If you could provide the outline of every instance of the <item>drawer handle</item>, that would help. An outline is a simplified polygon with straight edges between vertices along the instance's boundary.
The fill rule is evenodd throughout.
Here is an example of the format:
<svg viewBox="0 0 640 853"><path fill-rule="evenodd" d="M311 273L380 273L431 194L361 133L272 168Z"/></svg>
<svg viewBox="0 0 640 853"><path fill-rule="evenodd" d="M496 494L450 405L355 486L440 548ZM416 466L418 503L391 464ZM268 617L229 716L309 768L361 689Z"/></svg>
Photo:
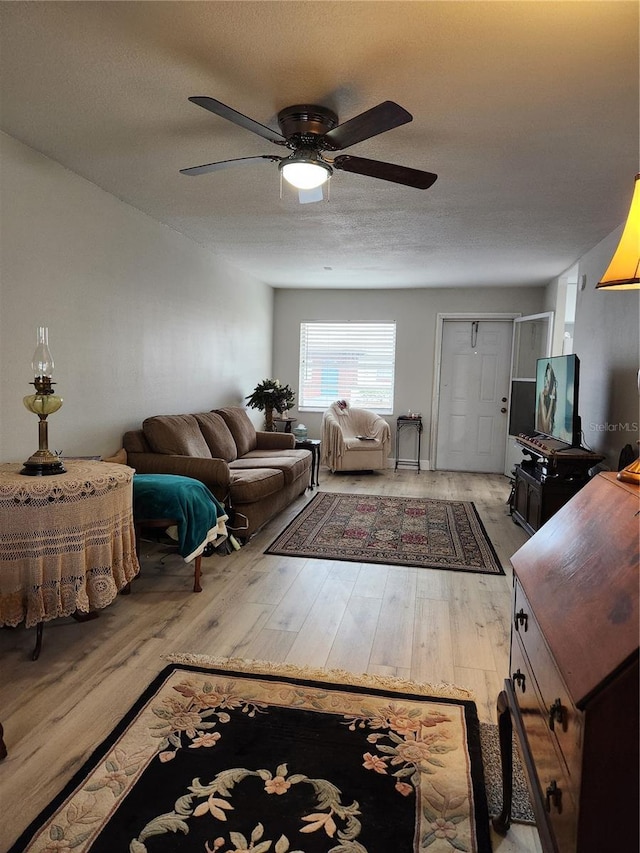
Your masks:
<svg viewBox="0 0 640 853"><path fill-rule="evenodd" d="M556 809L558 813L562 813L562 791L557 785L556 781L552 780L546 791L546 811L551 812L552 805Z"/></svg>
<svg viewBox="0 0 640 853"><path fill-rule="evenodd" d="M515 617L515 627L516 631L519 631L519 625L522 625L524 627L524 631L527 632L528 628L528 615L524 611L522 607Z"/></svg>
<svg viewBox="0 0 640 853"><path fill-rule="evenodd" d="M557 698L550 707L549 712L549 727L551 731L554 731L555 723L558 723L564 726L565 716L565 710L561 702L560 698Z"/></svg>
<svg viewBox="0 0 640 853"><path fill-rule="evenodd" d="M512 675L512 679L514 683L520 687L523 693L526 691L526 681L525 676L519 669L514 673Z"/></svg>

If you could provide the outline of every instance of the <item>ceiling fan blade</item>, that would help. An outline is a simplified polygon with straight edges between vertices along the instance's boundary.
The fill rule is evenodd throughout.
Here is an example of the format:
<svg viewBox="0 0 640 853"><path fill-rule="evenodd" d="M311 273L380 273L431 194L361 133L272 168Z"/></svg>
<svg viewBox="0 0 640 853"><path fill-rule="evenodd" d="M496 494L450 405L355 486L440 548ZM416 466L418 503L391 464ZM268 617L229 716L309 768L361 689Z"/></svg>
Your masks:
<svg viewBox="0 0 640 853"><path fill-rule="evenodd" d="M254 133L276 144L285 145L287 140L278 132L240 113L228 106L212 98L205 96L195 96L187 98L189 101Z"/></svg>
<svg viewBox="0 0 640 853"><path fill-rule="evenodd" d="M409 112L394 102L386 101L341 124L324 134L322 143L329 143L325 146L331 150L340 150L411 121L413 117Z"/></svg>
<svg viewBox="0 0 640 853"><path fill-rule="evenodd" d="M238 165L242 163L247 163L261 161L279 161L283 159L276 155L259 155L257 156L231 159L183 169L179 170L181 174L192 176L203 174L228 168Z"/></svg>
<svg viewBox="0 0 640 853"><path fill-rule="evenodd" d="M433 185L438 178L436 174L380 161L346 155L342 155L334 159L331 165L337 169L401 184L420 189L427 189Z"/></svg>

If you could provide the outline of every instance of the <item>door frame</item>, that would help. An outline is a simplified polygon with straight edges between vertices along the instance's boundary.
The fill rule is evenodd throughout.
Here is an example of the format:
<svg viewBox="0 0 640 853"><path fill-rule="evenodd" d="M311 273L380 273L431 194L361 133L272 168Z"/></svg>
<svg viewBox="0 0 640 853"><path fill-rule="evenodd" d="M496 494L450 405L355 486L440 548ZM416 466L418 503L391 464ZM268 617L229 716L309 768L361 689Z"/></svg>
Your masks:
<svg viewBox="0 0 640 853"><path fill-rule="evenodd" d="M515 377L514 372L514 360L516 356L515 344L517 325L519 323L544 319L548 320L547 338L544 357L550 357L553 351L553 339L555 332L555 311L549 310L534 314L518 316L513 321L511 357L508 402L507 431L505 451L505 466L504 473L508 478L511 474L511 467L515 462L514 453L509 451L515 437L509 433L509 425L511 420L512 392L514 379L532 379L535 383L535 377Z"/></svg>
<svg viewBox="0 0 640 853"><path fill-rule="evenodd" d="M434 365L434 371L432 389L431 426L429 447L430 463L430 470L438 470L436 453L440 399L440 383L442 352L443 329L445 322L463 322L486 321L509 322L513 329L513 321L522 316L522 312L507 312L501 313L479 312L448 312L436 314L436 323ZM513 333L512 335L511 351L513 346Z"/></svg>

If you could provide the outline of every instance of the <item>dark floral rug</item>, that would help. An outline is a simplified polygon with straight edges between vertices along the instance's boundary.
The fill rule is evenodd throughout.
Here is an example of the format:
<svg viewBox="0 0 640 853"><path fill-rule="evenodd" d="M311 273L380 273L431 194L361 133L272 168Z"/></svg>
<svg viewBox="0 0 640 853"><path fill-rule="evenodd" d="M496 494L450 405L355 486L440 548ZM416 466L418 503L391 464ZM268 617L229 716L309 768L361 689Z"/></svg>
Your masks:
<svg viewBox="0 0 640 853"><path fill-rule="evenodd" d="M269 554L444 569L490 574L505 574L486 532L473 502L413 498L371 496L319 492L265 551Z"/></svg>
<svg viewBox="0 0 640 853"><path fill-rule="evenodd" d="M212 661L202 663L173 663L164 669L62 793L20 838L9 853L72 850L76 853L196 853L431 853L491 853L477 711L466 690L448 685L430 686L340 672L325 672L252 661ZM173 657L195 661L199 656L182 655Z"/></svg>

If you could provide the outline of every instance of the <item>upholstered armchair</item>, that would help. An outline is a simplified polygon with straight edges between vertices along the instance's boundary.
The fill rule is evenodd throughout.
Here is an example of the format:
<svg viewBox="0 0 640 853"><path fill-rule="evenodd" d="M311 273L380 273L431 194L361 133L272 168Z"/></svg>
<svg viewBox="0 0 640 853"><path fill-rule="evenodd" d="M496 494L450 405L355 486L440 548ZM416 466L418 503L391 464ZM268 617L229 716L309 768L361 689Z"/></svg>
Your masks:
<svg viewBox="0 0 640 853"><path fill-rule="evenodd" d="M322 427L322 464L328 466L332 473L336 471L379 470L386 467L390 444L390 427L386 420L375 413L365 409L352 408L342 400L332 404L323 416Z"/></svg>

